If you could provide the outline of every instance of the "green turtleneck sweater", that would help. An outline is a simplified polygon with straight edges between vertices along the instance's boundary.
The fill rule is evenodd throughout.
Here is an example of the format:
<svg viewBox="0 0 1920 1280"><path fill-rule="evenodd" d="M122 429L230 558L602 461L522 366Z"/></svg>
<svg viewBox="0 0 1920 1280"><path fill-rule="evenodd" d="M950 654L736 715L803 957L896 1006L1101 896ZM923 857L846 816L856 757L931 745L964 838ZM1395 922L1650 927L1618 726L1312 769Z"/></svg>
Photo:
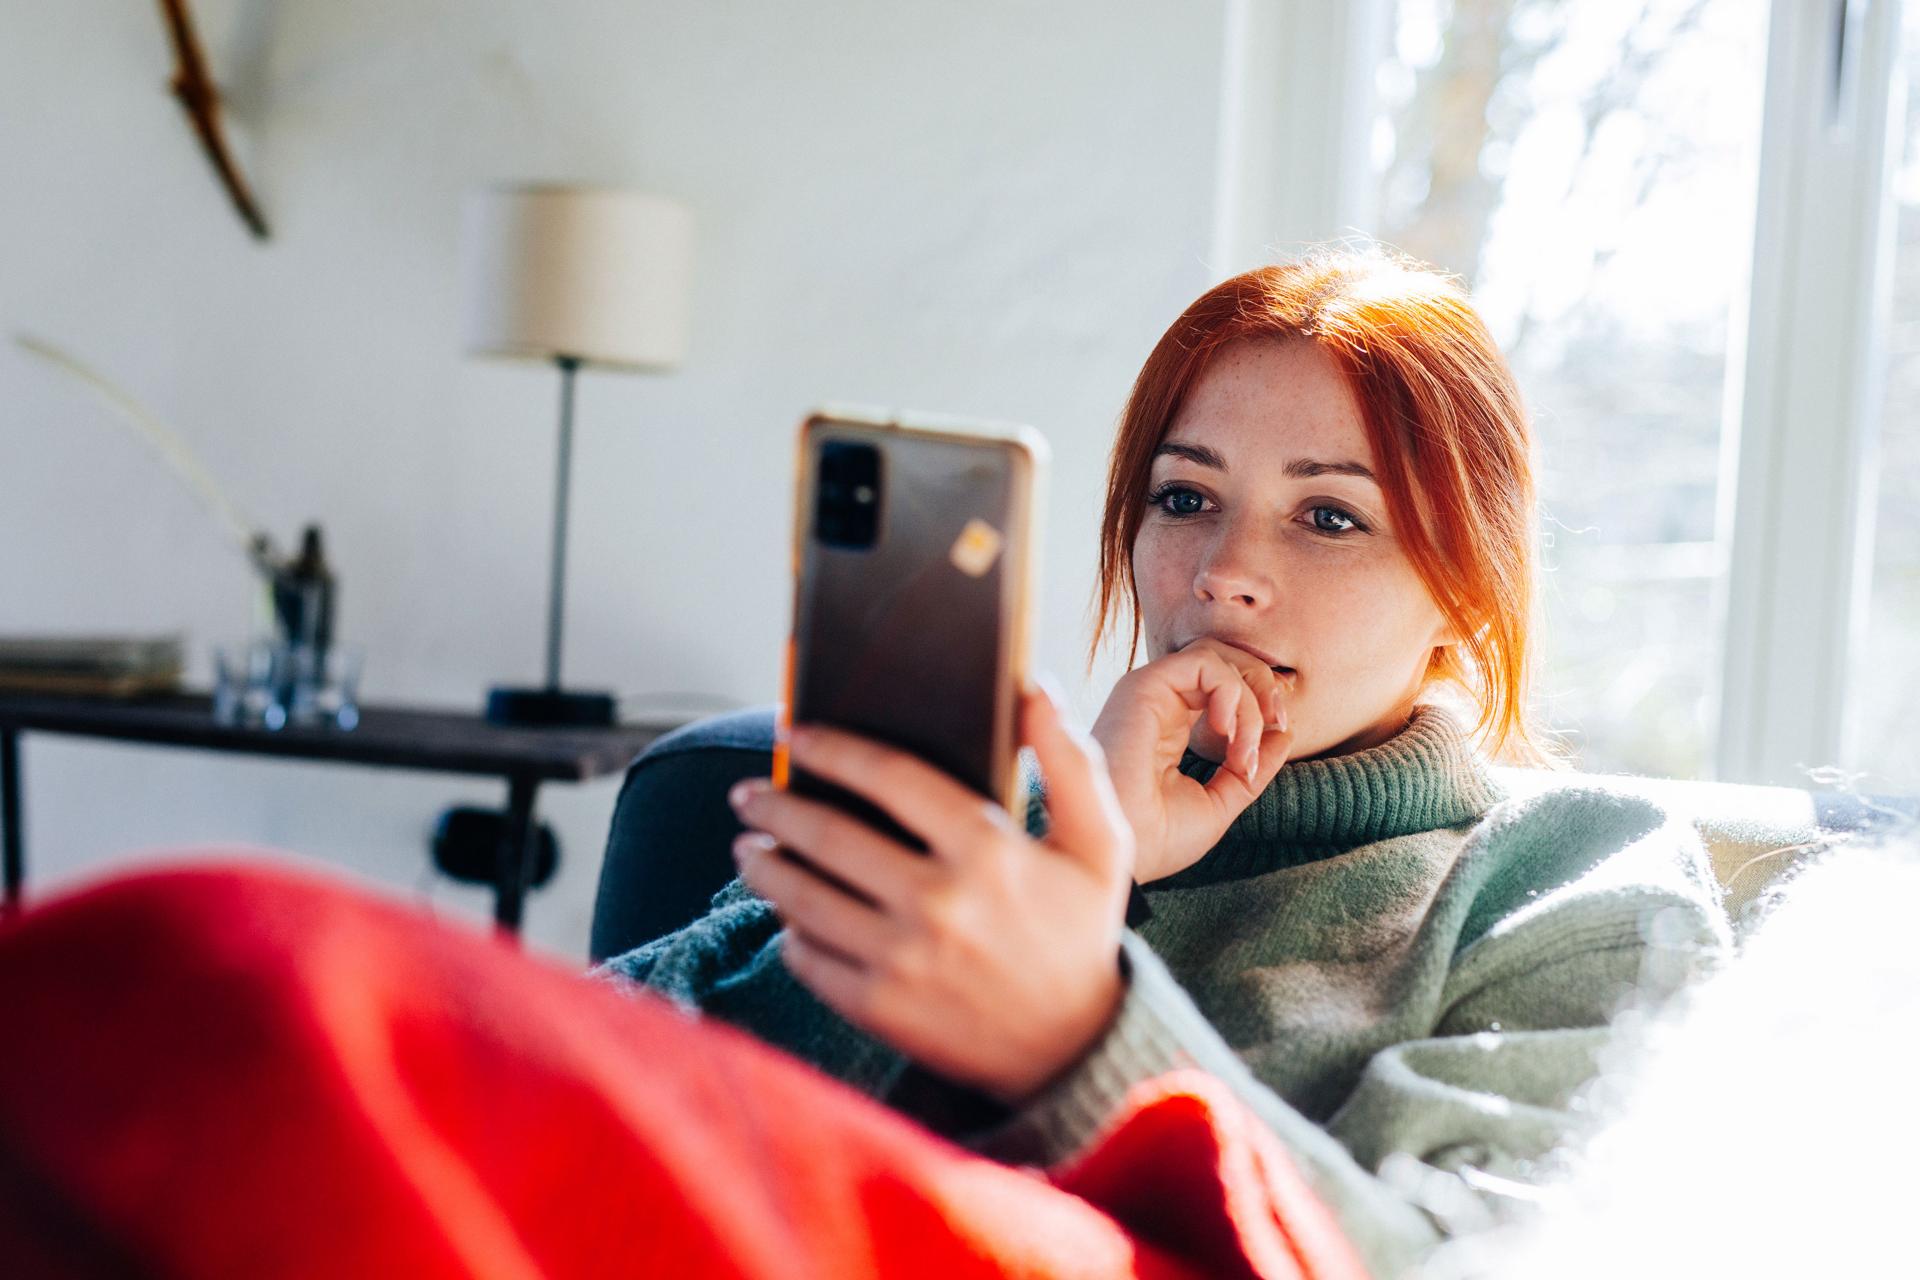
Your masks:
<svg viewBox="0 0 1920 1280"><path fill-rule="evenodd" d="M1082 1060L1015 1112L926 1074L825 1007L779 964L775 912L735 880L700 922L608 962L605 970L745 1028L980 1152L1011 1163L1051 1165L1087 1145L1133 1085L1180 1066L1199 1066L1228 1084L1279 1137L1381 1280L1409 1271L1442 1237L1499 1219L1540 1158L1574 1134L1612 1015L1626 998L1655 1003L1725 955L1730 937L1706 854L1691 826L1644 800L1573 786L1508 800L1442 710L1423 707L1392 741L1345 757L1290 763L1197 864L1143 888L1151 916L1122 938L1127 992L1114 1023ZM1204 779L1214 766L1189 753L1182 770Z"/></svg>

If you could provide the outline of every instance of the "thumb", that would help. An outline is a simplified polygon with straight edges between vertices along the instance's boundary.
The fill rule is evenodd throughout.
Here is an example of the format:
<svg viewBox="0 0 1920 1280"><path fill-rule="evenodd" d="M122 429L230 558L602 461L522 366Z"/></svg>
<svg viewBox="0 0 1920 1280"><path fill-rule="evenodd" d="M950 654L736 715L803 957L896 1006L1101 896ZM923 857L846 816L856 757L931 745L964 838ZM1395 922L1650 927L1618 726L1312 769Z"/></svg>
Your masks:
<svg viewBox="0 0 1920 1280"><path fill-rule="evenodd" d="M1046 783L1049 832L1046 843L1106 872L1117 864L1131 872L1132 833L1113 789L1100 746L1088 735L1069 722L1053 683L1043 678L1023 692L1021 702L1021 740L1033 748Z"/></svg>

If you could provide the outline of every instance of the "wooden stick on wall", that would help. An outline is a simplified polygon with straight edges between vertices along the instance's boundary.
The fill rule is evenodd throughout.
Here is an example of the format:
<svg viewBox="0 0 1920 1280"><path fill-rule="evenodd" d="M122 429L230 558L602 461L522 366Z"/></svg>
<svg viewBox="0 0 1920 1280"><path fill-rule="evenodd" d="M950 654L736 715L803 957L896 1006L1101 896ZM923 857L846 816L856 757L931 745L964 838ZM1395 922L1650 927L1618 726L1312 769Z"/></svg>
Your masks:
<svg viewBox="0 0 1920 1280"><path fill-rule="evenodd" d="M184 0L161 0L161 6L176 55L177 66L170 88L187 113L209 159L240 216L257 239L267 239L269 228L228 148L220 125L218 90L208 72Z"/></svg>

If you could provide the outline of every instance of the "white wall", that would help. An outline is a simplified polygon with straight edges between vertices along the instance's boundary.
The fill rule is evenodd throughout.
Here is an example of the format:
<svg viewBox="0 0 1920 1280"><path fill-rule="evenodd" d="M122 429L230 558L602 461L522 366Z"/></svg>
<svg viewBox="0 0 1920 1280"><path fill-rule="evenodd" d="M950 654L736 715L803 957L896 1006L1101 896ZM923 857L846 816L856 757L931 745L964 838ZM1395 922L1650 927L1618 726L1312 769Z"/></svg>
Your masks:
<svg viewBox="0 0 1920 1280"><path fill-rule="evenodd" d="M491 682L539 675L557 384L545 369L468 361L459 353L455 231L462 192L486 180L553 179L633 184L676 196L695 209L700 233L692 358L669 378L585 374L578 405L566 675L581 685L771 701L786 622L784 573L793 421L821 398L1025 419L1043 428L1057 450L1039 653L1089 714L1104 683L1080 679L1103 457L1130 377L1163 326L1206 284L1223 5L980 2L456 3L452 0L198 0L194 7L275 238L257 246L237 223L165 85L171 60L155 5L0 3L0 332L33 331L100 365L180 428L235 499L286 541L320 519L342 578L343 639L366 647L368 698L472 706ZM0 351L0 631L185 631L201 684L211 645L240 639L248 622L248 574L199 509L95 402L7 343ZM28 735L24 745L31 890L41 892L159 845L234 839L280 846L408 888L425 885L425 831L449 802L498 802L498 785L423 775L259 761ZM559 881L529 904L530 937L581 955L615 782L543 792L567 856ZM437 907L483 915L487 892L443 883L428 890Z"/></svg>

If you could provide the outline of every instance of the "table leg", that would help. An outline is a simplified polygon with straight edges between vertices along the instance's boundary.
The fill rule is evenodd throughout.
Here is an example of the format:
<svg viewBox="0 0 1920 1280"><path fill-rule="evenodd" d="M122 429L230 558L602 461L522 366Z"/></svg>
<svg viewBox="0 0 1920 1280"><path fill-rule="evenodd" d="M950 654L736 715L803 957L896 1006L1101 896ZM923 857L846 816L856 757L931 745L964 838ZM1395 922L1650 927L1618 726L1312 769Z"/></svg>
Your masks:
<svg viewBox="0 0 1920 1280"><path fill-rule="evenodd" d="M0 876L0 915L10 914L19 909L24 876L24 856L20 814L19 731L12 728L0 729L0 859L4 862Z"/></svg>
<svg viewBox="0 0 1920 1280"><path fill-rule="evenodd" d="M538 779L525 776L509 777L506 830L497 853L495 920L502 930L517 934L521 924L525 898L534 873L538 849L538 827L533 818Z"/></svg>

